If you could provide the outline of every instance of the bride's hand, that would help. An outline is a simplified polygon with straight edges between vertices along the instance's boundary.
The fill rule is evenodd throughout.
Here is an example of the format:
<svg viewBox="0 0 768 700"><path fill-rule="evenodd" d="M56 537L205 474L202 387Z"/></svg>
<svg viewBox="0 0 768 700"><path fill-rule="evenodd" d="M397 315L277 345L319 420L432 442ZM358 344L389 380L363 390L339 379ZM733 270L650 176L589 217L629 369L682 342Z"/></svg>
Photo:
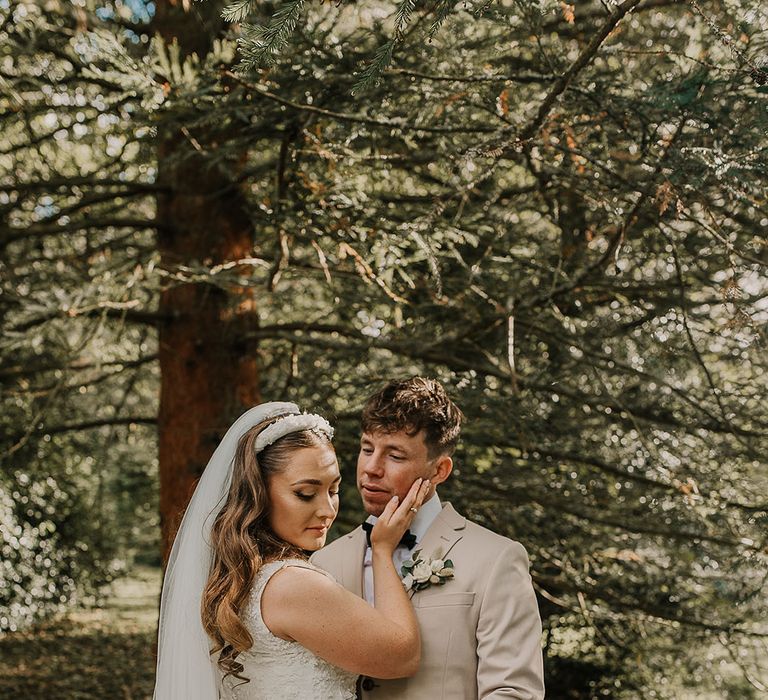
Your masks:
<svg viewBox="0 0 768 700"><path fill-rule="evenodd" d="M417 479L412 485L408 493L400 504L395 496L391 499L378 519L371 532L371 545L374 551L385 551L391 554L398 545L401 538L410 525L430 488L431 484L428 479Z"/></svg>

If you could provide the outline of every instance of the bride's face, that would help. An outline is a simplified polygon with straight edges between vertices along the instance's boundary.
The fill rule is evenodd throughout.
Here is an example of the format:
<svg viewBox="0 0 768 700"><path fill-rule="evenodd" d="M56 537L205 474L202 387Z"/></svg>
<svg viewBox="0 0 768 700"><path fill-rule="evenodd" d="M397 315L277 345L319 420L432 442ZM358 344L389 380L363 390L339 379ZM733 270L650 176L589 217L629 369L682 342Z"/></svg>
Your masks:
<svg viewBox="0 0 768 700"><path fill-rule="evenodd" d="M319 549L325 544L327 533L338 512L340 475L338 464L334 450L328 446L319 446L298 450L292 453L288 464L284 470L271 476L268 486L270 505L269 524L274 533L283 540L301 549L312 551Z"/></svg>

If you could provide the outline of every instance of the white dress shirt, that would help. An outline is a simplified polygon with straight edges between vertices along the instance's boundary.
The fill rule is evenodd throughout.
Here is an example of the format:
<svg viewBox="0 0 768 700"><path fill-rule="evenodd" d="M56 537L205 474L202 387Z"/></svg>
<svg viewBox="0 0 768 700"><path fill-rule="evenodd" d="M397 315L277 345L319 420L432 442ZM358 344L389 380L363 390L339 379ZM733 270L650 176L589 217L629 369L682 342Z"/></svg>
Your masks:
<svg viewBox="0 0 768 700"><path fill-rule="evenodd" d="M412 552L416 549L429 527L442 510L442 506L436 491L429 500L422 504L409 529L416 538L416 543L413 549L409 549L403 545L396 547L393 554L393 560L396 570L400 574L402 564L410 557ZM364 596L367 602L374 606L374 587L372 557L372 550L369 545L365 550L364 565ZM373 524L379 519L375 516L369 516L366 521Z"/></svg>

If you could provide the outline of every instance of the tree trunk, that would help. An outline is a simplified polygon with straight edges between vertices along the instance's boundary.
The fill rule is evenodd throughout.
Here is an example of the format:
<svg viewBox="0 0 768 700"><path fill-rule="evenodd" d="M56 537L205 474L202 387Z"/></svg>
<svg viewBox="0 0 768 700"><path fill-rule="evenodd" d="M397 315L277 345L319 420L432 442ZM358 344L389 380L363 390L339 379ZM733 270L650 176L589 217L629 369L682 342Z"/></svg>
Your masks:
<svg viewBox="0 0 768 700"><path fill-rule="evenodd" d="M259 401L258 366L254 342L244 343L243 336L257 324L256 304L250 292L234 285L228 287L207 281L184 282L171 280L160 298L160 316L166 318L159 327L159 359L161 379L158 425L159 435L160 499L163 556L166 560L182 513L207 462L231 421L241 412ZM248 256L253 246L253 230L241 192L221 166L213 163L210 154L223 133L195 133L192 137L182 132L183 124L176 123L159 128L158 183L169 189L157 199L157 218L163 225L157 239L163 268L171 270L187 265L212 265ZM167 42L177 40L183 55L205 55L221 27L218 3L188 3L182 0L158 2L154 26Z"/></svg>

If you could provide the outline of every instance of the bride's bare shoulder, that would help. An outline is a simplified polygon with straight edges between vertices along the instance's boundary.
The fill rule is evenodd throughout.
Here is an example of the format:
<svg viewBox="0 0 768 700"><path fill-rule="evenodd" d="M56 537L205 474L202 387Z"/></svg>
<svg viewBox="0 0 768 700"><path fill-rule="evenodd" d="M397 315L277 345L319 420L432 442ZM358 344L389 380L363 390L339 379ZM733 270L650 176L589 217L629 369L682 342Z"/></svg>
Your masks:
<svg viewBox="0 0 768 700"><path fill-rule="evenodd" d="M305 598L310 594L315 593L320 595L330 592L335 592L340 588L327 573L308 563L306 564L288 564L272 575L265 588L262 600L268 600L272 598L278 599L283 603L290 601L295 597Z"/></svg>
<svg viewBox="0 0 768 700"><path fill-rule="evenodd" d="M318 616L322 616L340 608L340 599L345 597L346 591L319 569L309 566L285 566L272 576L264 589L261 600L261 616L268 629L277 636L289 640L294 639L295 632L308 624L316 624Z"/></svg>

